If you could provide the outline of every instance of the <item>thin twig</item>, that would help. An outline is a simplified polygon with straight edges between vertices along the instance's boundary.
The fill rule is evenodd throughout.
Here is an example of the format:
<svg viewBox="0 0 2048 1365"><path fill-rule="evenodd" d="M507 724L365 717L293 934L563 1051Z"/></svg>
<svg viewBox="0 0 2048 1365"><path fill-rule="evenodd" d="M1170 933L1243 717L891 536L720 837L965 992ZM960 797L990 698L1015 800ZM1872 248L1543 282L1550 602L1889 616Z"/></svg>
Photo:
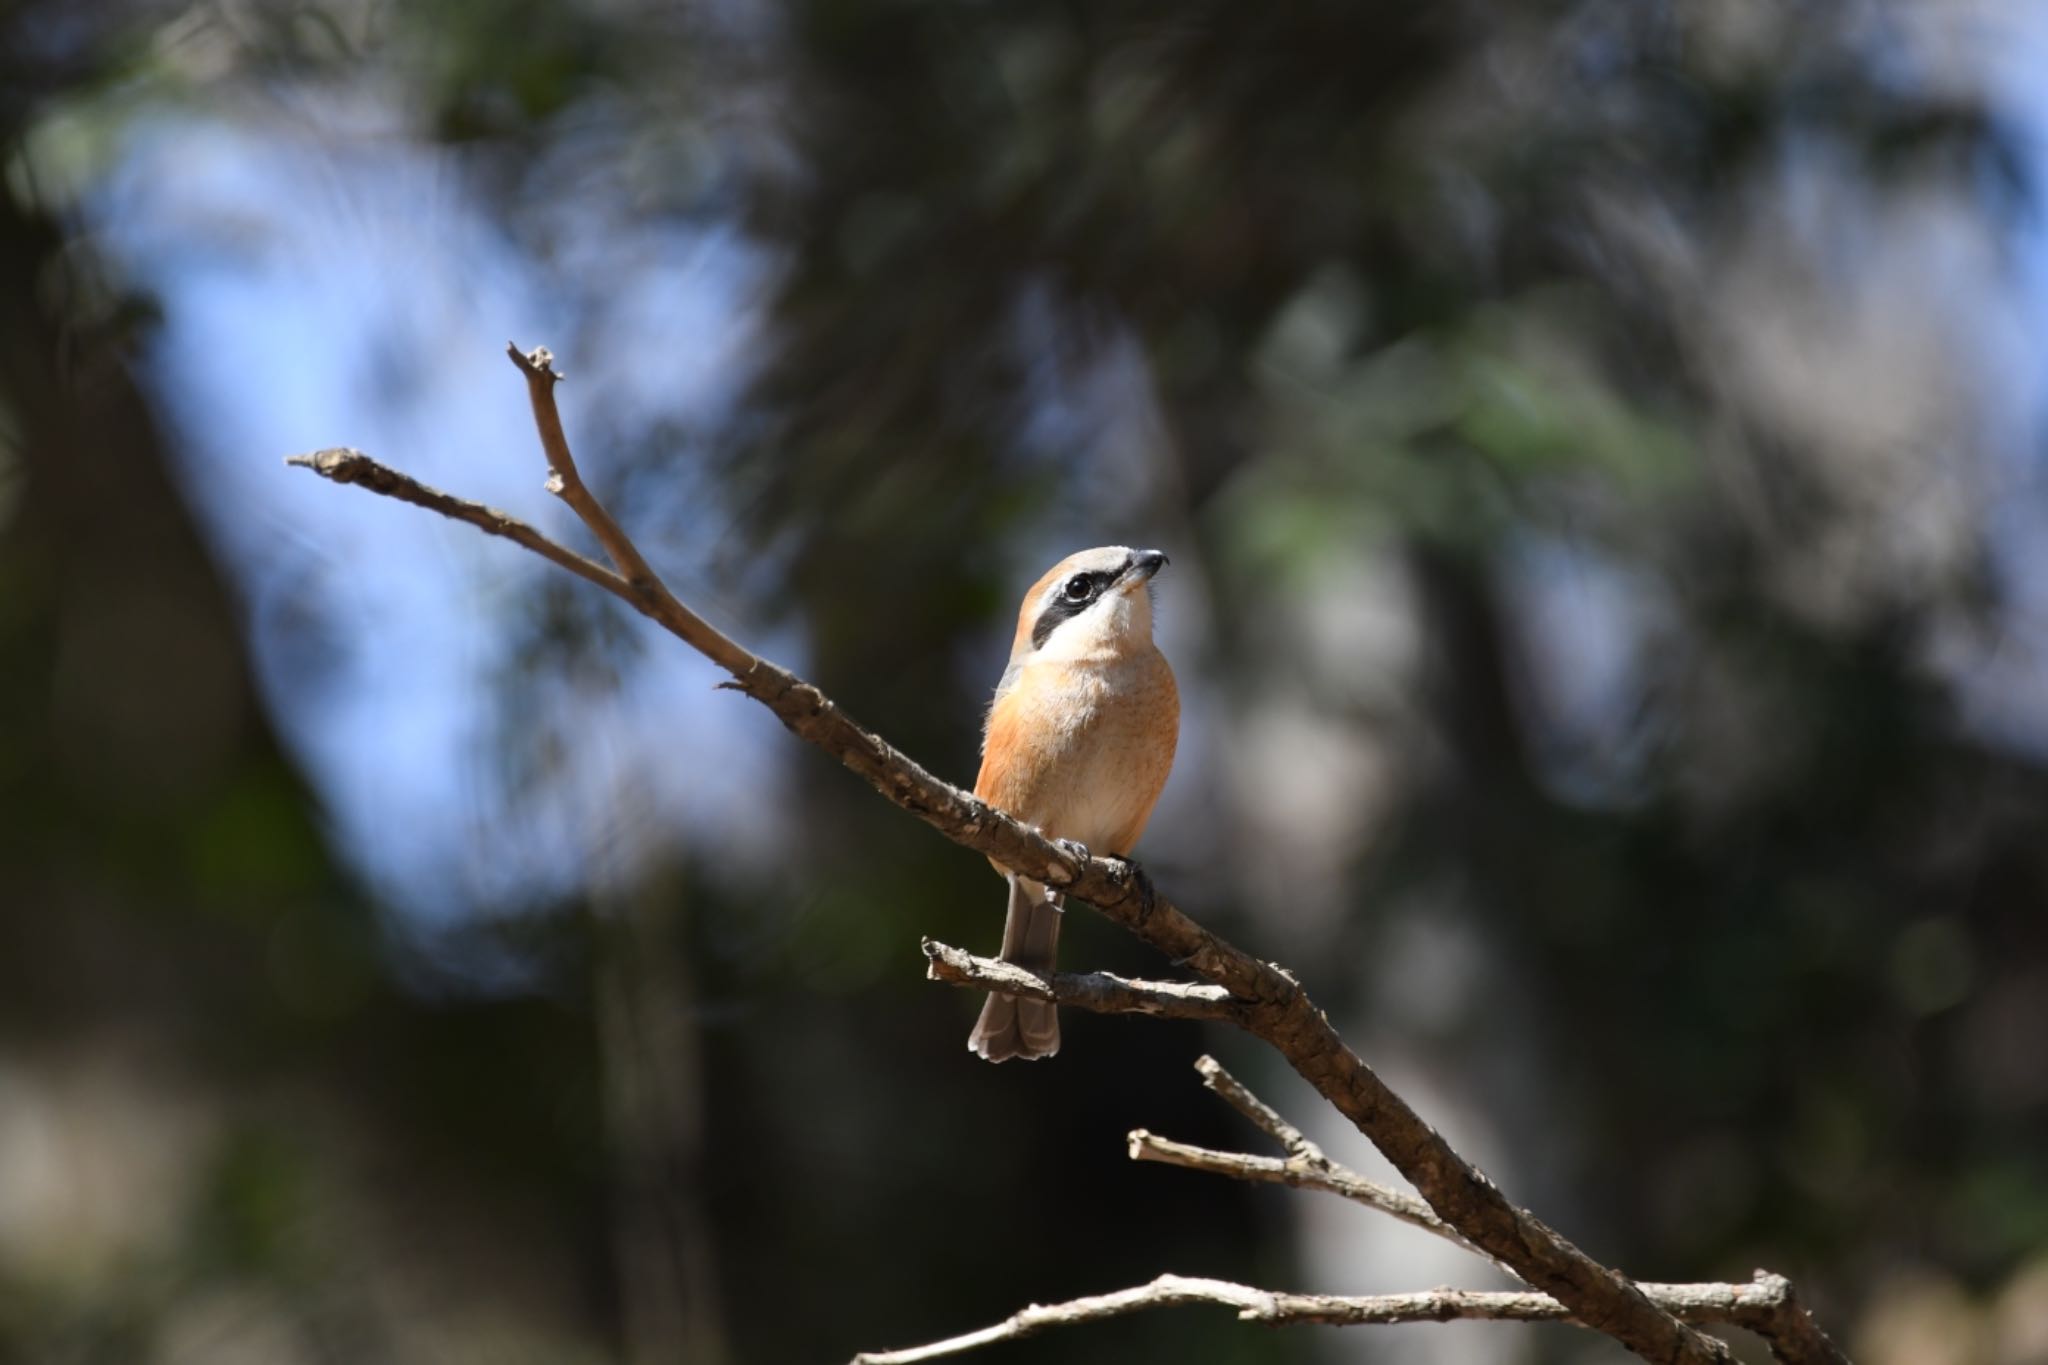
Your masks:
<svg viewBox="0 0 2048 1365"><path fill-rule="evenodd" d="M1398 1220L1451 1241L1468 1250L1478 1250L1434 1214L1422 1200L1370 1180L1338 1165L1317 1166L1297 1158L1277 1158L1218 1151L1166 1139L1141 1128L1127 1134L1128 1150L1131 1160L1156 1162L1252 1182L1278 1184L1335 1194L1392 1216Z"/></svg>
<svg viewBox="0 0 2048 1365"><path fill-rule="evenodd" d="M1488 1260L1514 1277L1513 1268L1474 1244L1440 1218L1423 1201L1372 1180L1328 1158L1318 1146L1211 1057L1205 1054L1194 1063L1206 1086L1284 1146L1290 1154L1284 1159L1218 1151L1169 1140L1140 1129L1128 1133L1128 1154L1132 1160L1158 1162L1254 1182L1277 1183L1340 1195L1438 1236Z"/></svg>
<svg viewBox="0 0 2048 1365"><path fill-rule="evenodd" d="M708 658L738 677L760 666L762 660L712 626L674 596L627 535L583 481L566 436L553 389L562 377L552 367L553 355L544 345L524 354L515 343L507 343L507 355L525 378L534 419L550 472L545 488L572 508L609 556L627 591L613 590Z"/></svg>
<svg viewBox="0 0 2048 1365"><path fill-rule="evenodd" d="M286 465L307 468L337 484L361 486L379 494L432 510L453 520L462 521L492 535L508 539L602 588L631 600L631 585L610 569L556 543L531 526L494 508L439 491L349 448L334 448L286 458Z"/></svg>
<svg viewBox="0 0 2048 1365"><path fill-rule="evenodd" d="M1692 1330L1643 1295L1639 1289L1511 1202L1487 1178L1462 1158L1353 1052L1292 978L1202 927L1161 896L1140 867L1121 859L1082 858L932 774L855 722L814 686L739 647L678 601L636 552L617 561L625 579L575 569L571 552L514 539L619 596L732 674L738 688L766 706L792 731L832 755L891 801L963 846L1084 902L1245 1004L1241 1026L1274 1047L1312 1086L1364 1132L1441 1217L1532 1285L1555 1295L1582 1322L1659 1365L1711 1365L1728 1361L1725 1346ZM574 468L555 408L554 379L537 379L547 357L526 358L511 348L527 379L536 421L557 473ZM343 480L386 493L404 479L359 455L352 461L297 460L329 478L345 467L357 476ZM630 550L630 542L577 479L575 508L610 553L613 536ZM504 535L478 505L439 495L441 502L406 499Z"/></svg>
<svg viewBox="0 0 2048 1365"><path fill-rule="evenodd" d="M666 593L665 587L628 536L584 484L566 435L552 390L564 377L553 368L553 355L545 345L523 354L515 343L508 343L506 352L527 381L534 419L550 472L545 488L568 504L592 532L623 577L637 589Z"/></svg>
<svg viewBox="0 0 2048 1365"><path fill-rule="evenodd" d="M1195 1061L1195 1067L1207 1087L1263 1131L1280 1143L1290 1156L1308 1164L1326 1167L1331 1163L1319 1147L1234 1077L1213 1056L1205 1055Z"/></svg>
<svg viewBox="0 0 2048 1365"><path fill-rule="evenodd" d="M1081 973L1058 972L1045 977L1004 960L980 957L927 938L922 941L931 980L998 991L1010 995L1040 999L1102 1013L1142 1014L1159 1018L1236 1021L1246 1007L1221 987L1197 983L1135 980L1103 972Z"/></svg>
<svg viewBox="0 0 2048 1365"><path fill-rule="evenodd" d="M921 1346L855 1355L852 1365L912 1365L1063 1327L1076 1326L1161 1308L1210 1304L1233 1309L1241 1321L1278 1325L1314 1324L1347 1326L1471 1320L1573 1322L1572 1315L1550 1295L1526 1291L1473 1291L1449 1289L1368 1296L1311 1295L1267 1291L1227 1281L1167 1274L1146 1285L1051 1305L1030 1305L993 1326ZM1662 1310L1687 1323L1735 1324L1769 1336L1791 1294L1781 1277L1760 1274L1751 1284L1643 1284L1636 1287Z"/></svg>

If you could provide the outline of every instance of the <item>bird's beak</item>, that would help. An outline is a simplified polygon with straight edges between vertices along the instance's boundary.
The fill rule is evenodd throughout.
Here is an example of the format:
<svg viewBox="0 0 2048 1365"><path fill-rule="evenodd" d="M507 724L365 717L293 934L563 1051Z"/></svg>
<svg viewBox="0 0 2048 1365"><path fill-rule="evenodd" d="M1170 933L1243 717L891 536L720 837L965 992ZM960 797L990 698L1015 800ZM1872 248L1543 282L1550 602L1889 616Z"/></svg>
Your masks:
<svg viewBox="0 0 2048 1365"><path fill-rule="evenodd" d="M1124 573L1124 578L1133 583L1146 583L1169 563L1168 555L1155 549L1134 551Z"/></svg>

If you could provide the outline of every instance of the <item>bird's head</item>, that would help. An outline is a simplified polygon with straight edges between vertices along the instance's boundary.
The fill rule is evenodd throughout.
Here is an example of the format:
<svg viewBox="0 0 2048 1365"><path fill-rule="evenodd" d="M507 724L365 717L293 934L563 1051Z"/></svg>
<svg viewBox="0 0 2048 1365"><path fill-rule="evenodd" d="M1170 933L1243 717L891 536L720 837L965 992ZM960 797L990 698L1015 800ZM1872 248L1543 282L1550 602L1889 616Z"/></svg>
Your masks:
<svg viewBox="0 0 2048 1365"><path fill-rule="evenodd" d="M1155 574L1169 562L1165 554L1157 550L1112 546L1079 551L1054 565L1031 587L1022 604L1011 657L1013 667L1031 659L1073 658L1109 653L1150 643L1152 619L1150 583Z"/></svg>

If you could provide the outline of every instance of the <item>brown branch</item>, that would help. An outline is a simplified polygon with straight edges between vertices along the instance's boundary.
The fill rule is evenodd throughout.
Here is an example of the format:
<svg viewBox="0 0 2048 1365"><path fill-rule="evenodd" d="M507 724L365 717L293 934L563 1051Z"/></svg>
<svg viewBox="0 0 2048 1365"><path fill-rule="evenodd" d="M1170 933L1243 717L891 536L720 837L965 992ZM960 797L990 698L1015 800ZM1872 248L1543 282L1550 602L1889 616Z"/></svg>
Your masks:
<svg viewBox="0 0 2048 1365"><path fill-rule="evenodd" d="M928 960L929 980L998 991L1010 995L1040 999L1102 1013L1125 1013L1177 1019L1237 1021L1244 1014L1244 1005L1221 987L1192 983L1134 980L1103 972L1038 974L1000 959L980 957L927 938L921 943Z"/></svg>
<svg viewBox="0 0 2048 1365"><path fill-rule="evenodd" d="M1545 1322L1574 1322L1574 1316L1554 1298L1537 1292L1438 1289L1424 1292L1361 1296L1297 1294L1268 1291L1225 1281L1167 1274L1146 1285L1051 1305L1032 1305L987 1328L921 1346L857 1355L852 1365L912 1365L1063 1327L1076 1326L1161 1308L1212 1305L1234 1309L1239 1320L1274 1325L1382 1325L1463 1320ZM1661 1310L1686 1323L1738 1325L1768 1337L1793 1300L1784 1278L1760 1273L1751 1284L1643 1284L1635 1287Z"/></svg>
<svg viewBox="0 0 2048 1365"><path fill-rule="evenodd" d="M829 753L894 803L959 844L1085 902L1244 1004L1242 1027L1273 1046L1321 1094L1365 1133L1443 1219L1538 1289L1554 1294L1584 1324L1611 1336L1643 1358L1664 1365L1707 1365L1728 1360L1725 1347L1684 1325L1621 1275L1596 1261L1507 1198L1454 1150L1350 1050L1293 978L1196 924L1158 893L1140 867L1121 859L1078 858L1026 826L933 775L846 715L818 689L742 648L683 606L634 552L617 560L622 575L599 576L573 565L582 559L559 547L543 551L524 536L510 537L616 594L732 674L737 688L769 708L792 732ZM554 383L544 350L524 356L512 353L526 378L541 438L570 503L609 552L630 550L630 542L580 483L555 406ZM327 460L326 453L296 461L322 474L384 493L403 483L438 500L406 498L497 534L510 534L485 508L430 491L352 452L347 460Z"/></svg>

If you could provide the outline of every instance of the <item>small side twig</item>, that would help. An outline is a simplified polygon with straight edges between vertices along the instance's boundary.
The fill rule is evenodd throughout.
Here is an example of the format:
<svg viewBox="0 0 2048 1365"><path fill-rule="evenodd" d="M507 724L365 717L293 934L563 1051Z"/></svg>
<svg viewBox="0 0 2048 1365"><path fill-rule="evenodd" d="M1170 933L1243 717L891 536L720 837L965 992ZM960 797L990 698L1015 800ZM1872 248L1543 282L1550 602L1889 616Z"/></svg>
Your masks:
<svg viewBox="0 0 2048 1365"><path fill-rule="evenodd" d="M1382 1212L1398 1220L1451 1241L1468 1250L1478 1250L1434 1214L1422 1200L1370 1180L1340 1166L1317 1167L1293 1158L1284 1159L1218 1151L1166 1139L1141 1128L1128 1133L1128 1152L1131 1160L1154 1162L1257 1183L1279 1184L1334 1194Z"/></svg>
<svg viewBox="0 0 2048 1365"><path fill-rule="evenodd" d="M526 379L536 427L550 471L544 487L571 507L594 535L624 578L639 591L664 591L661 581L617 522L585 486L568 441L552 389L564 377L553 368L553 353L544 345L526 353L508 341L507 354Z"/></svg>
<svg viewBox="0 0 2048 1365"><path fill-rule="evenodd" d="M608 591L630 598L633 592L626 580L610 569L555 542L530 525L495 508L443 492L375 461L360 451L345 447L286 457L286 465L306 468L337 484L360 486L378 494L431 510L517 544Z"/></svg>
<svg viewBox="0 0 2048 1365"><path fill-rule="evenodd" d="M1289 1155L1284 1159L1218 1151L1173 1141L1140 1129L1128 1133L1128 1154L1133 1161L1152 1161L1254 1182L1281 1184L1339 1195L1438 1236L1489 1261L1513 1277L1520 1279L1512 1267L1469 1240L1435 1213L1425 1201L1372 1180L1332 1160L1314 1142L1226 1070L1215 1058L1204 1054L1194 1064L1206 1087L1286 1148Z"/></svg>
<svg viewBox="0 0 2048 1365"><path fill-rule="evenodd" d="M760 667L760 659L711 625L675 597L609 512L584 484L565 432L553 390L562 377L553 367L553 355L545 345L526 353L508 341L507 354L526 380L535 424L550 471L544 487L570 507L598 541L628 590L620 594L717 664L738 676Z"/></svg>
<svg viewBox="0 0 2048 1365"><path fill-rule="evenodd" d="M928 960L928 979L1078 1007L1100 1013L1122 1013L1174 1019L1235 1020L1243 1014L1246 1005L1221 987L1197 983L1135 980L1104 972L1077 973L1059 972L1046 977L1005 961L973 955L960 949L926 938L921 943Z"/></svg>
<svg viewBox="0 0 2048 1365"><path fill-rule="evenodd" d="M1197 1059L1195 1067L1207 1087L1263 1131L1280 1143L1291 1157L1315 1166L1328 1167L1329 1161L1319 1146L1236 1079L1213 1056L1205 1055Z"/></svg>

